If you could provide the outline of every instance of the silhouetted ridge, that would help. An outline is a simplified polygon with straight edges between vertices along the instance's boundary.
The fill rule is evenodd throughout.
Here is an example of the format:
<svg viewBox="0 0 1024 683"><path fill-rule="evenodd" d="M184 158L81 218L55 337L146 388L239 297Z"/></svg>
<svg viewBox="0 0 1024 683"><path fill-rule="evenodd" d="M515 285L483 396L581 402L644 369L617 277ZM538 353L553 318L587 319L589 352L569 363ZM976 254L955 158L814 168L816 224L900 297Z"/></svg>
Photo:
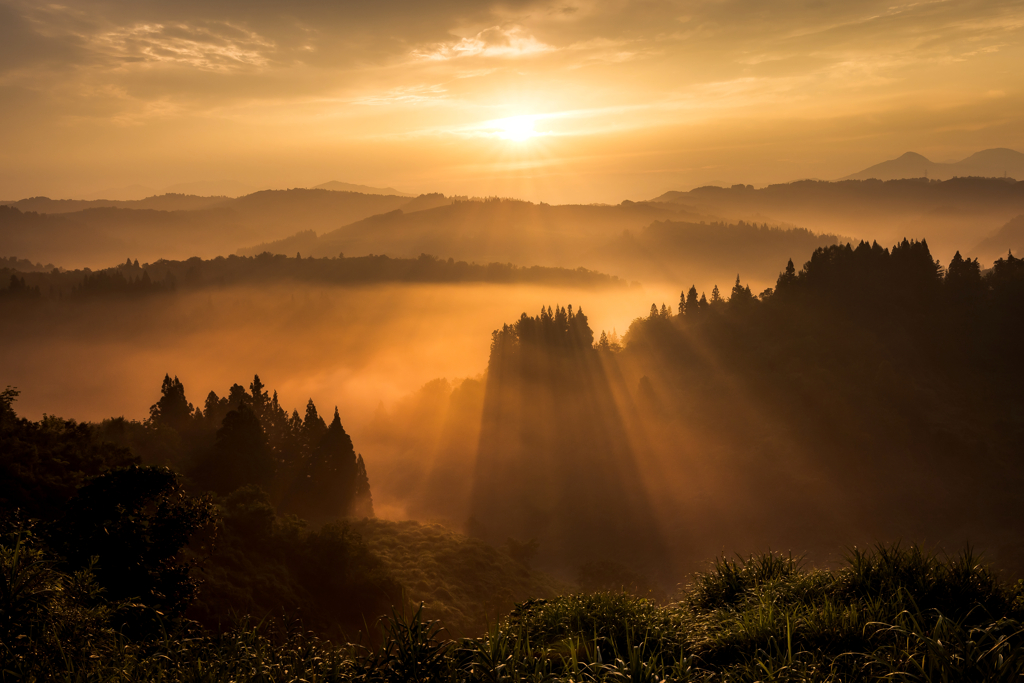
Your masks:
<svg viewBox="0 0 1024 683"><path fill-rule="evenodd" d="M229 256L208 260L193 258L186 261L160 261L140 265L137 260L99 271L83 270L22 273L0 266L0 278L7 280L8 273L51 298L69 297L75 299L116 296L133 296L234 285L260 285L287 282L348 285L392 282L407 283L539 283L569 286L626 286L618 277L581 268L573 269L493 263L484 265L449 259L445 260L426 254L414 259L394 259L382 254L359 257L311 258L274 256L266 252L256 257Z"/></svg>

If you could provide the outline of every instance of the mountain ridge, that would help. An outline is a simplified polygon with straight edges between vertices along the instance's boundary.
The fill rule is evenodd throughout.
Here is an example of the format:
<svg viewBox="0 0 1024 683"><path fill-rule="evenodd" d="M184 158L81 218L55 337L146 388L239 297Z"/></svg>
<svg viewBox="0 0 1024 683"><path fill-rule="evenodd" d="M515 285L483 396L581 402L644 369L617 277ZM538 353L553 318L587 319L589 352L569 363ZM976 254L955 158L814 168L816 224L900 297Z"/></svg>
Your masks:
<svg viewBox="0 0 1024 683"><path fill-rule="evenodd" d="M907 152L897 158L884 161L837 180L866 180L870 179L889 180L923 178L946 180L956 177L1003 177L1024 178L1024 154L1008 148L989 148L975 153L959 161L950 163L934 162L922 155L912 151Z"/></svg>

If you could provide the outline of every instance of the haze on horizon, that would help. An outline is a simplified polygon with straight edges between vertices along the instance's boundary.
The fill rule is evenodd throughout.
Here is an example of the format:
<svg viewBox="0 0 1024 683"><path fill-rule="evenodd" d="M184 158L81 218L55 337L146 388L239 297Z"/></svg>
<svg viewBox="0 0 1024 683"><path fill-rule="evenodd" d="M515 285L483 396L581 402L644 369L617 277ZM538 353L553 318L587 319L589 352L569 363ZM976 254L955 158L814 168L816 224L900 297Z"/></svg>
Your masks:
<svg viewBox="0 0 1024 683"><path fill-rule="evenodd" d="M311 186L333 179L419 192L515 196L554 203L636 200L712 182L764 184L808 177L839 178L912 149L936 161L952 161L989 147L1024 148L1024 39L1024 7L1019 2L819 3L688 2L602 3L579 1L316 3L147 2L75 0L61 5L5 0L0 3L0 160L0 197L77 197L114 186L157 186L225 178L259 187Z"/></svg>

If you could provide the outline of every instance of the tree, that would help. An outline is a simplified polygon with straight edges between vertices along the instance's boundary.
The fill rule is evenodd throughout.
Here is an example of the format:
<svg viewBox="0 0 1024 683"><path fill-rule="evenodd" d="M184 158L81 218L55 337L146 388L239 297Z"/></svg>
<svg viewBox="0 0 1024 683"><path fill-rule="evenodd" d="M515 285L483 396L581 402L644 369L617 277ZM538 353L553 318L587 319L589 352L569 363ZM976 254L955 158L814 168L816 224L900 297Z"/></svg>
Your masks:
<svg viewBox="0 0 1024 683"><path fill-rule="evenodd" d="M680 314L694 315L699 313L699 302L695 285L691 285L691 287L685 295L685 300L681 303Z"/></svg>
<svg viewBox="0 0 1024 683"><path fill-rule="evenodd" d="M197 466L195 476L204 485L218 493L225 494L245 484L268 485L274 472L274 464L262 425L250 407L244 402L235 409L228 412L216 434L216 439L212 449Z"/></svg>
<svg viewBox="0 0 1024 683"><path fill-rule="evenodd" d="M307 402L305 417L302 424L303 432L306 442L310 448L315 447L325 435L328 429L326 424L323 419L319 416L316 408L311 398Z"/></svg>
<svg viewBox="0 0 1024 683"><path fill-rule="evenodd" d="M192 418L194 411L193 406L187 401L183 385L176 376L172 380L169 374L165 374L161 389L161 399L150 408L150 420L154 423L168 426L178 431L182 431L192 424Z"/></svg>
<svg viewBox="0 0 1024 683"><path fill-rule="evenodd" d="M783 288L793 284L797 278L795 267L791 258L790 258L785 269L784 273L780 273L779 277L777 281L776 289Z"/></svg>
<svg viewBox="0 0 1024 683"><path fill-rule="evenodd" d="M342 426L339 412L336 407L332 422L309 458L304 469L305 476L298 477L300 495L293 503L300 513L320 517L335 518L351 514L357 508L365 516L372 516L372 504L369 498L369 484L361 457L356 455L351 438Z"/></svg>
<svg viewBox="0 0 1024 683"><path fill-rule="evenodd" d="M741 284L739 275L737 275L736 281L732 289L729 301L730 308L736 309L745 308L755 302L755 300L749 286L744 287Z"/></svg>
<svg viewBox="0 0 1024 683"><path fill-rule="evenodd" d="M978 299L983 293L984 285L978 260L964 259L958 250L947 268L944 280L945 287L953 298L962 301L968 302Z"/></svg>
<svg viewBox="0 0 1024 683"><path fill-rule="evenodd" d="M213 508L210 500L186 495L173 471L165 468L131 466L110 471L91 480L68 502L65 514L47 530L51 542L73 571L91 566L109 601L132 600L171 616L182 613L194 598L199 584L189 575L191 564L180 559L180 552L196 534L210 525L213 519Z"/></svg>

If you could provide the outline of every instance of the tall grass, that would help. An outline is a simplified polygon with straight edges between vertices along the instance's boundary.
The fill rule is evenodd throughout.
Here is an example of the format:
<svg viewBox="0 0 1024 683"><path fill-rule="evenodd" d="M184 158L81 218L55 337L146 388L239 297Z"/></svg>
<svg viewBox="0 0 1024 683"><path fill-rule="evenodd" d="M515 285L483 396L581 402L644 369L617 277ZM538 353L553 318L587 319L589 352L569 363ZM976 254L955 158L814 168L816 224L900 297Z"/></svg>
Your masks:
<svg viewBox="0 0 1024 683"><path fill-rule="evenodd" d="M884 546L868 551L851 551L843 567L835 571L804 569L797 558L765 553L740 560L720 560L695 578L677 602L665 607L625 594L570 595L521 603L479 638L447 639L439 623L426 620L422 610L381 620L380 646L334 645L307 633L242 621L229 632L216 636L186 629L167 633L151 642L131 643L116 635L92 646L89 658L49 659L42 668L22 659L17 669L4 665L3 680L116 681L345 681L386 682L583 681L1024 681L1024 597L1021 584L1005 586L969 550L947 559L914 547Z"/></svg>

